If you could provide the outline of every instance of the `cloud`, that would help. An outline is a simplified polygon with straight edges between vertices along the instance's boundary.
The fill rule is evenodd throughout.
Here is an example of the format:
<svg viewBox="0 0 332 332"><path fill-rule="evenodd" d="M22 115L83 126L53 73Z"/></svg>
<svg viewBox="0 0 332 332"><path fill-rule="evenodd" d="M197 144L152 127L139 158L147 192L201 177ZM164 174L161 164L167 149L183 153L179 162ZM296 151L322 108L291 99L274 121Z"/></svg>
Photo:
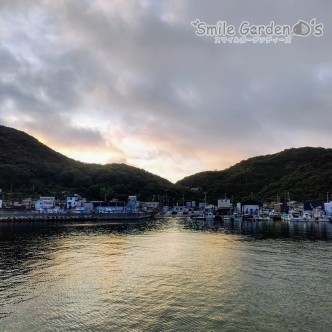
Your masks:
<svg viewBox="0 0 332 332"><path fill-rule="evenodd" d="M332 8L330 1L256 1L248 3L241 1L224 2L216 1L121 1L87 0L79 3L72 1L42 1L36 5L20 1L1 2L0 11L0 119L5 124L14 126L44 138L54 148L76 157L75 149L94 148L101 162L122 160L174 180L205 169L221 169L250 156L277 152L285 148L307 145L331 146L330 130L332 119L329 114L332 104L330 93L332 80L331 46L327 37L331 32L328 14ZM198 18L212 25L220 19L237 26L244 20L257 24L267 24L272 20L280 24L294 24L300 19L309 20L314 17L324 24L324 37L293 38L292 44L253 45L215 44L208 37L196 37L190 22Z"/></svg>

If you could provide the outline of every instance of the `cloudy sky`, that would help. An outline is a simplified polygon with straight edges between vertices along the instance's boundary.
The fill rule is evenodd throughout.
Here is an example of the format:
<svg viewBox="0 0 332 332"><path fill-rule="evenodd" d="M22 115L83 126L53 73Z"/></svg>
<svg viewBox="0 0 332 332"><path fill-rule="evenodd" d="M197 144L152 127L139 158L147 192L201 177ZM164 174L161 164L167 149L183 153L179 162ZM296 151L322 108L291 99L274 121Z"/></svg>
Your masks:
<svg viewBox="0 0 332 332"><path fill-rule="evenodd" d="M104 163L121 162L145 169L173 181L203 170L223 169L252 156L274 153L290 147L313 146L332 147L332 50L331 26L332 0L285 0L281 1L195 0L60 0L30 1L0 0L0 123L27 132L54 149L75 159L87 162ZM190 23L197 19L211 25L223 20L238 29L244 20L253 25L265 25L273 21L277 24L292 26L300 20L309 22L314 18L324 25L323 36L292 37L291 43L216 43L213 37L195 35L196 28Z"/></svg>

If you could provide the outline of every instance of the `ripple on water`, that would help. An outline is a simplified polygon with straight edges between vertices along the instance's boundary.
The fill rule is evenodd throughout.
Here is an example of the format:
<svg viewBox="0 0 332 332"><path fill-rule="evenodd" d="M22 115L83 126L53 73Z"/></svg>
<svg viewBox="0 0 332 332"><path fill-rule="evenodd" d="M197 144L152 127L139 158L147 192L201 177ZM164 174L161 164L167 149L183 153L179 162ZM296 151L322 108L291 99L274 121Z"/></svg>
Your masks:
<svg viewBox="0 0 332 332"><path fill-rule="evenodd" d="M332 273L331 260L332 256L331 241L313 241L302 238L295 241L287 229L287 237L279 237L281 225L240 225L236 230L231 223L220 228L193 230L180 221L173 219L164 224L161 220L157 226L115 231L107 225L70 225L59 228L51 225L29 231L26 226L23 231L15 227L15 236L8 231L1 233L0 268L0 331L36 331L40 330L91 331L111 330L122 331L314 331L330 331L332 306L331 302L332 290L330 280ZM260 229L277 234L266 238L258 236ZM300 228L298 224L295 228L295 236Z"/></svg>

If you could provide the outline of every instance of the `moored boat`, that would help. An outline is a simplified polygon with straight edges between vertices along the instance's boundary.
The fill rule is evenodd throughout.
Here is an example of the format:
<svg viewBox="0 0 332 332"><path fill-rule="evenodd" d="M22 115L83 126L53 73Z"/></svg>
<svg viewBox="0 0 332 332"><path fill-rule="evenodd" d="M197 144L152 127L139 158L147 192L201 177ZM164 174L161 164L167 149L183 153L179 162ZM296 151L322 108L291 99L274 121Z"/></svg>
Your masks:
<svg viewBox="0 0 332 332"><path fill-rule="evenodd" d="M286 215L284 216L284 220L292 222L301 222L306 221L306 219L302 212L298 211L291 211Z"/></svg>
<svg viewBox="0 0 332 332"><path fill-rule="evenodd" d="M211 212L197 211L199 212L195 212L190 218L194 220L214 220L215 216L212 212Z"/></svg>

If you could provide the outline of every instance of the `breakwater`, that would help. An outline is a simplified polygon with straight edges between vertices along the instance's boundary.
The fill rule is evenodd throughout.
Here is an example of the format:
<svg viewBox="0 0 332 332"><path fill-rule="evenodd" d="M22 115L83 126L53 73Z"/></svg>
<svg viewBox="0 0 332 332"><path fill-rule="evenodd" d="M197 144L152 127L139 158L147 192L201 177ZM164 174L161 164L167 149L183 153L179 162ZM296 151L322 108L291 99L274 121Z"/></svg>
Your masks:
<svg viewBox="0 0 332 332"><path fill-rule="evenodd" d="M82 220L97 221L124 221L148 219L152 219L154 216L154 214L149 212L125 213L59 213L55 214L45 213L19 212L7 212L5 213L0 213L0 222L13 222L36 221L78 221Z"/></svg>

